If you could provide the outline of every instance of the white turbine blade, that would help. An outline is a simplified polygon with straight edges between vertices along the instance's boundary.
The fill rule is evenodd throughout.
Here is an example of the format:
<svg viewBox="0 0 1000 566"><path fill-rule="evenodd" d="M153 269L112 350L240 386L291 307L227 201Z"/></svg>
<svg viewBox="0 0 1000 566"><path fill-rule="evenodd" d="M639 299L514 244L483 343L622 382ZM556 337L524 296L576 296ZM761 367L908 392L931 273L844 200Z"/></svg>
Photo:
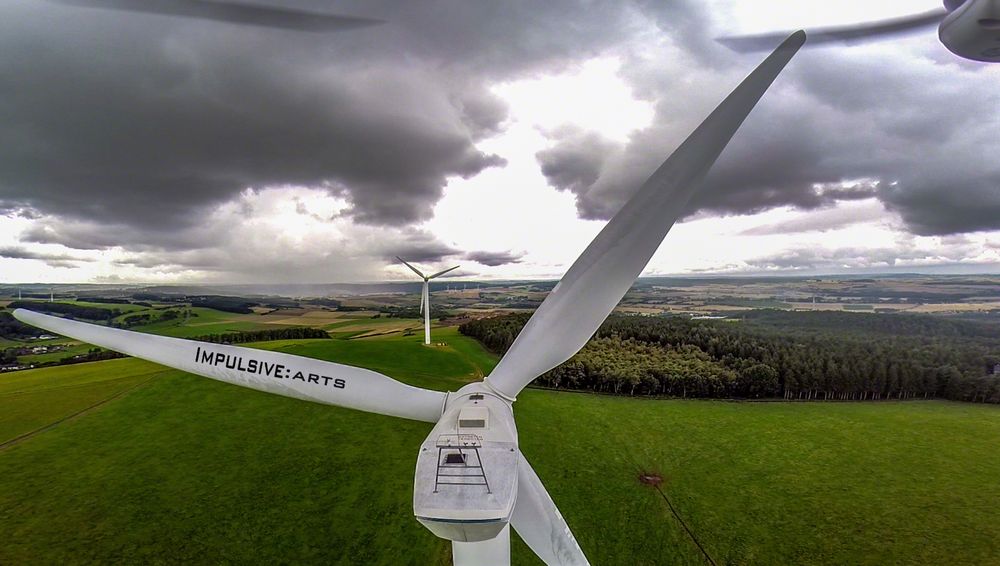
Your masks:
<svg viewBox="0 0 1000 566"><path fill-rule="evenodd" d="M379 20L326 14L258 4L211 0L50 0L58 3L80 7L126 11L209 20L235 24L314 32L325 32L345 30L369 26L384 23Z"/></svg>
<svg viewBox="0 0 1000 566"><path fill-rule="evenodd" d="M806 31L809 37L809 46L832 42L853 43L908 33L938 24L949 13L943 8L938 8L927 12L896 18L847 26L824 28ZM771 50L789 35L787 31L753 35L720 37L715 40L734 51L745 53Z"/></svg>
<svg viewBox="0 0 1000 566"><path fill-rule="evenodd" d="M495 538L479 542L453 542L453 566L510 566L510 541L509 526L503 528Z"/></svg>
<svg viewBox="0 0 1000 566"><path fill-rule="evenodd" d="M423 287L421 290L421 294L420 311L419 309L420 314L423 314L424 310L424 296ZM426 285L426 281L424 284Z"/></svg>
<svg viewBox="0 0 1000 566"><path fill-rule="evenodd" d="M409 386L371 370L289 354L154 335L116 329L64 319L17 308L12 315L22 322L65 336L198 375L274 394L365 411L435 423L440 416L446 393Z"/></svg>
<svg viewBox="0 0 1000 566"><path fill-rule="evenodd" d="M519 453L518 470L518 491L511 522L517 532L528 546L548 565L585 565L589 564L570 529L539 478L523 455Z"/></svg>
<svg viewBox="0 0 1000 566"><path fill-rule="evenodd" d="M426 279L426 278L422 272L421 272L412 265L404 260L398 256L396 256L396 259L403 263L405 265L409 268L415 273L422 278Z"/></svg>
<svg viewBox="0 0 1000 566"><path fill-rule="evenodd" d="M804 32L797 32L788 38L735 89L675 151L613 217L572 266L536 311L486 381L487 385L500 394L512 399L533 379L570 358L585 344L621 299L645 266L685 207L692 193L700 187L707 172L757 102L805 40Z"/></svg>
<svg viewBox="0 0 1000 566"><path fill-rule="evenodd" d="M428 279L433 279L443 275L460 267L460 266L457 265L455 266L447 269L434 274L428 277Z"/></svg>

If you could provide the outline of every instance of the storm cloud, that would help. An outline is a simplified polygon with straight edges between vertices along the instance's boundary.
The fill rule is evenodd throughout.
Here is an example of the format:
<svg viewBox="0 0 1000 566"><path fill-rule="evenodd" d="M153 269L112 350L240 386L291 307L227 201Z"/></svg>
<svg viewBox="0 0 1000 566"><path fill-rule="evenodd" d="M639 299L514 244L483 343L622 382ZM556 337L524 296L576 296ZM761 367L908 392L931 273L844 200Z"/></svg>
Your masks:
<svg viewBox="0 0 1000 566"><path fill-rule="evenodd" d="M706 178L705 185L689 205L687 214L749 214L785 205L809 211L843 201L876 197L904 219L907 229L916 234L948 234L1000 229L1000 166L994 157L1000 105L993 70L960 62L918 56L888 65L853 51L803 50L755 109ZM647 62L635 56L622 69L639 91L656 98L656 117L648 128L634 133L627 144L611 147L592 132L552 134L552 146L536 157L551 186L575 193L581 217L607 220L712 108L696 96L710 85L714 106L754 62L750 61L739 73L726 66L676 65L659 74ZM682 60L693 55L673 46L664 52ZM942 48L929 40L927 51Z"/></svg>
<svg viewBox="0 0 1000 566"><path fill-rule="evenodd" d="M47 253L28 250L22 247L17 247L12 246L0 248L0 258L37 260L43 262L52 267L71 268L76 266L78 262L89 262L93 259L74 256L68 254L56 253Z"/></svg>
<svg viewBox="0 0 1000 566"><path fill-rule="evenodd" d="M521 262L524 254L520 254L509 251L494 252L486 251L475 251L466 253L464 258L487 266L494 267L502 265L512 264Z"/></svg>
<svg viewBox="0 0 1000 566"><path fill-rule="evenodd" d="M0 215L32 221L14 240L25 252L43 244L116 253L115 265L167 274L206 273L221 280L371 279L399 256L427 265L466 259L491 268L520 263L527 254L504 251L503 241L463 247L424 229L451 180L473 178L508 165L505 157L483 147L509 127L510 112L496 85L563 72L599 55L621 61L619 76L636 97L654 108L653 122L622 141L569 124L542 132L550 144L534 157L548 185L575 195L579 217L606 220L761 58L735 55L711 40L729 24L717 4L691 1L495 3L288 0L289 7L382 20L382 25L328 34L304 34L155 15L94 10L32 0L9 0L0 9ZM931 39L922 47L906 47L888 62L862 49L817 49L800 53L756 108L706 179L706 186L689 205L687 216L749 214L783 206L815 211L823 220L762 228L752 234L772 234L848 226L853 219L827 212L845 201L876 199L914 235L943 235L1000 229L1000 160L995 159L1000 105L996 69L957 60ZM318 192L343 204L319 211L306 202ZM275 195L294 199L289 212Z"/></svg>

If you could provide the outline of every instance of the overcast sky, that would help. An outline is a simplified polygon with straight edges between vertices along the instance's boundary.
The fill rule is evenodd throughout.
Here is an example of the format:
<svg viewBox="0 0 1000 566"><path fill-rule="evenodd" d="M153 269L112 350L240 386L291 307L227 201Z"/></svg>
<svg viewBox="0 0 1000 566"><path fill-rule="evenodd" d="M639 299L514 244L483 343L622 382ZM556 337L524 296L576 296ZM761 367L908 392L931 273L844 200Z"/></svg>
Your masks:
<svg viewBox="0 0 1000 566"><path fill-rule="evenodd" d="M350 282L408 278L409 272L392 261L397 254L431 270L461 264L455 274L468 278L559 277L628 196L764 56L734 54L712 40L721 35L843 24L921 12L941 5L932 1L805 3L795 0L769 0L766 14L757 2L702 1L636 2L404 2L295 0L283 4L385 20L385 25L327 34L299 33L161 16L81 8L37 0L4 0L0 13L0 282ZM798 54L731 142L690 207L648 266L646 275L695 273L1000 272L1000 66L964 61L947 52L933 30L866 45L817 47Z"/></svg>

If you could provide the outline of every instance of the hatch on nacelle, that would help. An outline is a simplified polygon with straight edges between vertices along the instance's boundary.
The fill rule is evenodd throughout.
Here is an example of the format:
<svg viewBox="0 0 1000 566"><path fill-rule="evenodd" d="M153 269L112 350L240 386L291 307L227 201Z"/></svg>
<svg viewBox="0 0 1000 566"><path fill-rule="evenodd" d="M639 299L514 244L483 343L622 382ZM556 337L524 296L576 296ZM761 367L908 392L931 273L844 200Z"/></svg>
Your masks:
<svg viewBox="0 0 1000 566"><path fill-rule="evenodd" d="M471 406L462 408L459 413L458 420L458 429L489 429L489 409L484 406Z"/></svg>

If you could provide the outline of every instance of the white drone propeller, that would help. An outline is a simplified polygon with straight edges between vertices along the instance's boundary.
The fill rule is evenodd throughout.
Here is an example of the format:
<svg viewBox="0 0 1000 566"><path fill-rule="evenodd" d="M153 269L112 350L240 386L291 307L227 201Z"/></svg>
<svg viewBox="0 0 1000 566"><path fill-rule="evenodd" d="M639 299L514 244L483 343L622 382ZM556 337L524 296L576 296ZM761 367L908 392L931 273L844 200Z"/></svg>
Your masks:
<svg viewBox="0 0 1000 566"><path fill-rule="evenodd" d="M461 266L455 266L436 273L429 276L424 275L420 270L398 256L396 258L423 279L423 284L421 294L420 313L424 316L425 344L430 344L430 317L429 294L429 281L456 269Z"/></svg>
<svg viewBox="0 0 1000 566"><path fill-rule="evenodd" d="M92 8L209 20L234 24L313 32L332 32L366 27L383 23L379 20L313 12L260 4L212 0L48 0L52 2L79 7Z"/></svg>
<svg viewBox="0 0 1000 566"><path fill-rule="evenodd" d="M518 392L539 375L569 358L584 345L638 276L721 152L768 87L806 40L804 32L793 33L724 100L615 215L547 297L488 378L449 394L410 387L373 371L286 354L163 337L81 323L19 309L13 313L21 321L63 335L207 377L291 397L436 423L418 455L414 489L414 511L417 519L436 534L453 541L453 558L457 566L510 564L509 524L546 564L580 565L589 563L556 506L518 447L511 405ZM403 261L426 281L445 272L427 277Z"/></svg>

